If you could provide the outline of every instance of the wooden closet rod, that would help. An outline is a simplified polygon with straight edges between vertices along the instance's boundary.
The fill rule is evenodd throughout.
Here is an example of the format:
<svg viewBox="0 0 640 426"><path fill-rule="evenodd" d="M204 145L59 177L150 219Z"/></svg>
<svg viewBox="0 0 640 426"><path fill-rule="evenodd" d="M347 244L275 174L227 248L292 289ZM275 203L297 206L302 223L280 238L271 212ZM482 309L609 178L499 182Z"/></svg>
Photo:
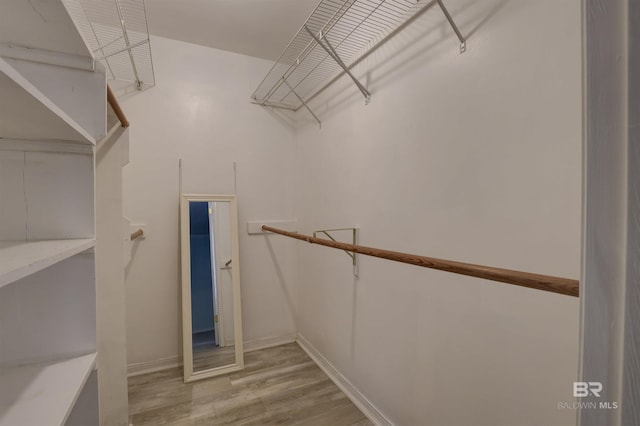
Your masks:
<svg viewBox="0 0 640 426"><path fill-rule="evenodd" d="M570 279L505 269L446 260L392 251L322 239L283 230L264 225L261 229L271 232L311 243L356 253L429 268L480 278L551 292L578 297L579 293L579 281Z"/></svg>
<svg viewBox="0 0 640 426"><path fill-rule="evenodd" d="M129 122L125 116L115 96L107 83L107 101L113 110L117 117L123 127L129 127Z"/></svg>

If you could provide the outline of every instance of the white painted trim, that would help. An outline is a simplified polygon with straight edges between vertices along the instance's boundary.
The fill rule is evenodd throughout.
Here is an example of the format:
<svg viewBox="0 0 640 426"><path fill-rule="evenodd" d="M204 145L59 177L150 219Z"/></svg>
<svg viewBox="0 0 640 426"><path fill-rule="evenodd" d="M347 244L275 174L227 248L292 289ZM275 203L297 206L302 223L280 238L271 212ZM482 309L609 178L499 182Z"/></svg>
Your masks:
<svg viewBox="0 0 640 426"><path fill-rule="evenodd" d="M273 337L265 338L256 340L244 342L244 351L245 353L259 350L291 343L296 342L297 337L297 333L288 334L288 335Z"/></svg>
<svg viewBox="0 0 640 426"><path fill-rule="evenodd" d="M182 364L182 356L174 356L157 360L138 363L128 365L127 372L129 377L160 371L167 369L180 367Z"/></svg>
<svg viewBox="0 0 640 426"><path fill-rule="evenodd" d="M183 361L181 356L174 356L157 360L131 364L127 368L129 377L150 373L172 368L182 367ZM244 353L250 352L291 343L296 342L297 334L293 333L282 336L267 338L244 342Z"/></svg>
<svg viewBox="0 0 640 426"><path fill-rule="evenodd" d="M20 46L4 43L0 43L0 57L27 61L58 66L92 72L96 71L96 63L92 57L88 56L75 55L69 53L57 52L34 48Z"/></svg>
<svg viewBox="0 0 640 426"><path fill-rule="evenodd" d="M60 152L74 154L93 155L94 149L92 145L83 144L80 142L71 142L54 140L50 141L25 140L17 139L0 139L0 150L5 151L38 152Z"/></svg>
<svg viewBox="0 0 640 426"><path fill-rule="evenodd" d="M394 424L370 401L319 352L305 337L298 333L297 340L298 344L308 355L323 371L369 419L376 425L383 426L390 426Z"/></svg>

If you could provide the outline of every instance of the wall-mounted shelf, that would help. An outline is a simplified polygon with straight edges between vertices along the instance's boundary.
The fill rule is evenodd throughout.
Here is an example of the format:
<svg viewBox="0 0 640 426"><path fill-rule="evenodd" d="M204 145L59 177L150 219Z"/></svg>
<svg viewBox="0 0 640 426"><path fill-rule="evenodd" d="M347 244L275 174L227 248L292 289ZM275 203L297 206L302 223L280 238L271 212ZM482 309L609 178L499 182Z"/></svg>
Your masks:
<svg viewBox="0 0 640 426"><path fill-rule="evenodd" d="M290 42L253 94L252 102L264 106L297 110L304 107L320 122L307 103L342 75L347 74L354 82L365 98L365 102L369 102L370 94L366 88L350 70L365 57L404 27L409 22L435 4L439 6L460 42L460 52L466 51L466 41L442 1L408 0L322 0Z"/></svg>
<svg viewBox="0 0 640 426"><path fill-rule="evenodd" d="M60 425L65 424L88 378L95 366L96 353L87 355L55 361L0 368L0 422L0 426L8 425Z"/></svg>
<svg viewBox="0 0 640 426"><path fill-rule="evenodd" d="M0 287L39 271L61 261L91 248L95 246L95 240L91 239L74 239L70 240L22 241L0 241Z"/></svg>
<svg viewBox="0 0 640 426"><path fill-rule="evenodd" d="M5 60L0 57L0 91L2 95L0 99L0 136L6 138L40 140L63 140L87 143L94 145L96 141L94 136L84 128L57 104Z"/></svg>
<svg viewBox="0 0 640 426"><path fill-rule="evenodd" d="M91 53L69 15L62 0L51 0L34 2L22 0L2 0L2 13L0 13L0 53L4 47L14 47L18 46L27 48L32 54L34 50L57 54L61 54L69 59L73 58L77 60L81 58L91 59ZM91 61L80 61L89 65Z"/></svg>

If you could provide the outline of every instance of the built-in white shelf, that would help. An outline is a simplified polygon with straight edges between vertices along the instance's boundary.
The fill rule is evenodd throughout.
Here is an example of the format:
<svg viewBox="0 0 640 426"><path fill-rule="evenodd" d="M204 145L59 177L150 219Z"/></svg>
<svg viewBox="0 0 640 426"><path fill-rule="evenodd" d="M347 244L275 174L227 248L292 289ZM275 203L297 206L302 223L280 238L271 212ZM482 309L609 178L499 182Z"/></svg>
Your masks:
<svg viewBox="0 0 640 426"><path fill-rule="evenodd" d="M65 423L84 385L95 366L96 354L91 354L62 360L11 367L0 368L0 426L27 425L61 425Z"/></svg>
<svg viewBox="0 0 640 426"><path fill-rule="evenodd" d="M33 1L17 0L2 0L2 12L0 16L0 43L4 43L9 46L22 46L47 52L62 53L69 56L84 57L92 57L91 51L84 41L79 31L68 12L64 1L60 0Z"/></svg>
<svg viewBox="0 0 640 426"><path fill-rule="evenodd" d="M95 138L33 84L5 60L0 57L0 91L3 95L0 99L0 137L5 138L37 140L61 140L81 142L95 145Z"/></svg>
<svg viewBox="0 0 640 426"><path fill-rule="evenodd" d="M61 261L84 251L95 246L95 239L71 239L66 240L26 241L0 241L0 288L7 284L39 271Z"/></svg>

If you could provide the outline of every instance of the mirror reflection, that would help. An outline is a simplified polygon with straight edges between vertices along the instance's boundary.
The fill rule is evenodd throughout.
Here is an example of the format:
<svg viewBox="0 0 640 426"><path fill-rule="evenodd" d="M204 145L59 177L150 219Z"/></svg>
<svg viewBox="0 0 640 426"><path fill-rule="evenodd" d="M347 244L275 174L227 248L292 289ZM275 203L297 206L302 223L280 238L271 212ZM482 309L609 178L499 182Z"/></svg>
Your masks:
<svg viewBox="0 0 640 426"><path fill-rule="evenodd" d="M241 369L243 363L241 338L239 283L237 267L237 222L234 196L207 196L183 195L182 203L183 299L183 317L185 382Z"/></svg>
<svg viewBox="0 0 640 426"><path fill-rule="evenodd" d="M235 362L233 315L231 239L230 231L229 202L189 201L190 225L191 281L193 372L205 370L231 364Z"/></svg>

